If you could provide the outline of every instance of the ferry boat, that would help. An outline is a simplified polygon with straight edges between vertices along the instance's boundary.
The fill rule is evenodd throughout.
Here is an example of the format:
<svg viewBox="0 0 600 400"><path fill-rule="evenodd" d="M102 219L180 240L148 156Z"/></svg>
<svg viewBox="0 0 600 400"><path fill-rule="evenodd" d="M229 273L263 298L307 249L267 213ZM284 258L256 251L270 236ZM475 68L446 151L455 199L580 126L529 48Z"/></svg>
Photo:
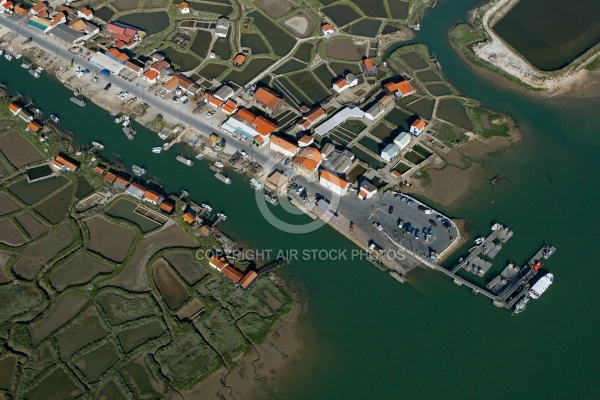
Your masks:
<svg viewBox="0 0 600 400"><path fill-rule="evenodd" d="M29 70L28 72L35 78L39 78L40 77L40 73L36 70L30 69Z"/></svg>
<svg viewBox="0 0 600 400"><path fill-rule="evenodd" d="M531 299L530 297L526 295L524 298L523 298L516 304L515 309L513 314L517 314L521 313L525 310L529 303Z"/></svg>
<svg viewBox="0 0 600 400"><path fill-rule="evenodd" d="M162 147L158 146L160 147L154 147L152 148L152 152L157 154L161 153L162 149Z"/></svg>
<svg viewBox="0 0 600 400"><path fill-rule="evenodd" d="M100 150L104 150L105 146L98 142L94 141L93 140L92 144L94 147Z"/></svg>
<svg viewBox="0 0 600 400"><path fill-rule="evenodd" d="M59 122L59 118L56 115L52 114L51 116L50 114L50 118L53 122L57 123Z"/></svg>
<svg viewBox="0 0 600 400"><path fill-rule="evenodd" d="M191 160L187 159L182 156L178 156L177 155L176 160L187 166L193 166L194 164Z"/></svg>
<svg viewBox="0 0 600 400"><path fill-rule="evenodd" d="M536 282L532 288L528 291L528 296L535 300L539 299L544 292L548 289L553 282L553 274L548 273Z"/></svg>
<svg viewBox="0 0 600 400"><path fill-rule="evenodd" d="M147 172L146 169L137 165L133 165L131 168L135 175L140 176L146 173Z"/></svg>
<svg viewBox="0 0 600 400"><path fill-rule="evenodd" d="M124 133L129 140L133 140L134 138L134 129L130 127L124 127L123 130Z"/></svg>

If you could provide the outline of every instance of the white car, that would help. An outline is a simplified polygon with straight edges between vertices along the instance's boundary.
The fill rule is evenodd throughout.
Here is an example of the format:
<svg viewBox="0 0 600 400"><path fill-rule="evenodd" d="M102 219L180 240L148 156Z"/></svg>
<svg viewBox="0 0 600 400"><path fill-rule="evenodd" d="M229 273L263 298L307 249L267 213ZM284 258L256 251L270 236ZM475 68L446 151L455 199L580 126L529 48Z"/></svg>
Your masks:
<svg viewBox="0 0 600 400"><path fill-rule="evenodd" d="M189 99L187 95L183 95L182 97L181 95L181 100L184 104L188 102Z"/></svg>
<svg viewBox="0 0 600 400"><path fill-rule="evenodd" d="M214 113L214 111L211 111L207 112L207 118L211 118Z"/></svg>
<svg viewBox="0 0 600 400"><path fill-rule="evenodd" d="M126 92L121 93L119 97L119 98L124 100L125 99L129 96L129 92L128 91L124 91Z"/></svg>
<svg viewBox="0 0 600 400"><path fill-rule="evenodd" d="M424 210L424 213L427 214L432 214L433 212L432 210L427 208L427 209Z"/></svg>
<svg viewBox="0 0 600 400"><path fill-rule="evenodd" d="M240 153L243 157L248 157L248 155L246 151L245 150L241 150Z"/></svg>

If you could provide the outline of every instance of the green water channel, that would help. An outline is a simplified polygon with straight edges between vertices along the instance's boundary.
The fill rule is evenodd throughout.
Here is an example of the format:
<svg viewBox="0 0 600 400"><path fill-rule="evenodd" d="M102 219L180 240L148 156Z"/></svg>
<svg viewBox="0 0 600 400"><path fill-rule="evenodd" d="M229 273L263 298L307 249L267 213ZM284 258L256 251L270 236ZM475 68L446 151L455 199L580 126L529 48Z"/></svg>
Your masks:
<svg viewBox="0 0 600 400"><path fill-rule="evenodd" d="M466 96L476 98L487 107L514 115L525 138L512 148L489 157L483 164L484 176L472 184L475 190L465 199L444 209L448 214L469 220L472 232L484 235L495 220L509 225L516 234L496 258L495 271L510 259L522 264L544 243L551 243L559 249L545 267L555 275L555 284L523 314L510 318L510 311L495 309L487 299L455 285L443 276L425 269L413 273L403 286L365 261L299 259L281 272L299 291L306 309L302 322L304 345L300 360L273 381L271 399L409 399L600 398L597 332L600 324L595 316L600 297L597 286L600 276L592 250L598 246L597 172L600 168L599 99L536 99L509 88L504 81L494 82L471 71L450 46L445 36L451 25L466 18L466 11L477 4L476 0L440 1L423 19L414 41L427 44L437 57L447 78ZM202 161L189 168L174 160L183 151L178 146L157 156L149 150L161 142L157 135L141 128L133 143L128 141L107 113L90 104L83 110L69 102L70 92L48 77L34 81L23 68L2 58L0 62L0 80L7 83L11 92L20 91L46 112L60 114L62 126L73 132L83 144L97 139L106 146L104 155L148 167L148 176L161 179L167 191L187 190L196 202L209 202L214 209L229 215L222 229L252 248L271 250L286 249L308 250L335 249L350 251L354 246L327 226L302 236L284 233L267 223L257 208L254 194L241 176L231 173L233 185L222 185ZM308 217L288 213L280 207L271 208L275 215L289 223L307 223ZM498 173L506 178L493 187L486 181Z"/></svg>

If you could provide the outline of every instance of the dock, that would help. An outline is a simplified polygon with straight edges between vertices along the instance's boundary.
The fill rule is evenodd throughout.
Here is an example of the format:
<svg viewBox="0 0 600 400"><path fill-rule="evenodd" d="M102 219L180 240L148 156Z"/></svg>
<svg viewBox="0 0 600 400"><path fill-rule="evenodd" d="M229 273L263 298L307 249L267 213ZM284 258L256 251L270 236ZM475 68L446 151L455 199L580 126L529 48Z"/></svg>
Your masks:
<svg viewBox="0 0 600 400"><path fill-rule="evenodd" d="M183 136L187 134L189 130L185 129L175 138L170 142L163 145L163 150L165 151L169 150L172 146L182 141Z"/></svg>
<svg viewBox="0 0 600 400"><path fill-rule="evenodd" d="M500 224L493 224L491 234L474 247L469 250L469 255L456 266L451 272L455 274L462 268L479 276L484 276L491 267L492 263L480 257L480 255L486 256L489 260L493 260L495 258L502 248L502 244L507 242L513 235L512 230Z"/></svg>

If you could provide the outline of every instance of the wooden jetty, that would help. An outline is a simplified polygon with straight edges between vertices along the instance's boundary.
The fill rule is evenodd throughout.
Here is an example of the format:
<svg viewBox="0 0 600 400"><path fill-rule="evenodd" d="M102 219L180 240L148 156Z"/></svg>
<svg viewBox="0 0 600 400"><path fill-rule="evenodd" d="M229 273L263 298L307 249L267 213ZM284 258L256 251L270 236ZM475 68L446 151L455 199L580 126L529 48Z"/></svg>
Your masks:
<svg viewBox="0 0 600 400"><path fill-rule="evenodd" d="M494 224L490 235L471 249L469 255L456 266L452 271L452 273L456 273L462 268L477 275L482 276L491 268L492 263L478 256L483 255L490 259L494 259L502 248L502 244L507 242L513 235L513 233L509 228L499 224Z"/></svg>

